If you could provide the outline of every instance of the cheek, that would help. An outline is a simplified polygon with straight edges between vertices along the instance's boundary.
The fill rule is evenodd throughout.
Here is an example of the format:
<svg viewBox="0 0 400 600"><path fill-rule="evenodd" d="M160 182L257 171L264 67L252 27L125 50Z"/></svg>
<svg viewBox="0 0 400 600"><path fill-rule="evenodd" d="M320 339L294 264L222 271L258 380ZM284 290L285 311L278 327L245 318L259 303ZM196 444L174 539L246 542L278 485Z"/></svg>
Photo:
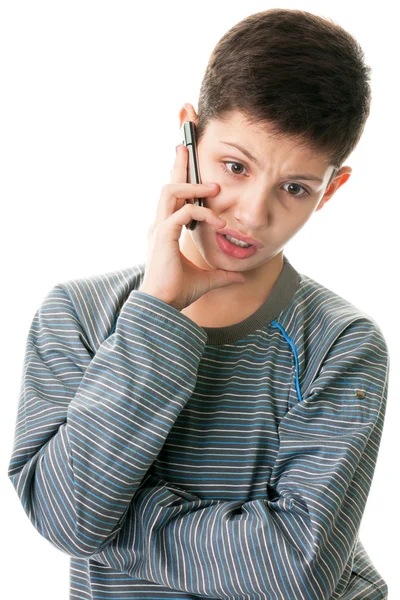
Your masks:
<svg viewBox="0 0 400 600"><path fill-rule="evenodd" d="M218 183L222 188L226 186L226 178L223 173L222 169L217 162L212 162L210 158L201 161L199 156L199 166L201 182L204 183Z"/></svg>
<svg viewBox="0 0 400 600"><path fill-rule="evenodd" d="M294 227L298 228L305 224L312 216L318 203L316 197L308 197L301 199L292 198L282 195L278 202L278 206L281 206L285 211Z"/></svg>
<svg viewBox="0 0 400 600"><path fill-rule="evenodd" d="M228 187L235 180L224 173L223 165L221 163L222 157L215 155L212 149L202 148L198 147L198 157L200 176L203 183L215 182L220 184L221 186Z"/></svg>
<svg viewBox="0 0 400 600"><path fill-rule="evenodd" d="M296 204L283 200L275 202L266 215L266 231L270 231L271 235L275 237L277 242L287 241L293 237L299 230L301 230L312 214L309 205L307 210L303 207L299 208Z"/></svg>
<svg viewBox="0 0 400 600"><path fill-rule="evenodd" d="M298 231L302 229L313 214L313 210L308 207L307 211L302 211L295 215L293 215L293 218L290 223L289 229L291 236L295 235Z"/></svg>

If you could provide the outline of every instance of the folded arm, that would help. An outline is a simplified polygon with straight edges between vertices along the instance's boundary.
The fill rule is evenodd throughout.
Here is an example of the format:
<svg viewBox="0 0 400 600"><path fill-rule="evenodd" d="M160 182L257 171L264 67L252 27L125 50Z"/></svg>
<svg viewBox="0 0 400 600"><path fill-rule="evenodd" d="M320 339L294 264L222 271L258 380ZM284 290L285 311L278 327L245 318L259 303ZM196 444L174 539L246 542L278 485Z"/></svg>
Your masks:
<svg viewBox="0 0 400 600"><path fill-rule="evenodd" d="M383 426L388 386L389 358L384 338L370 321L361 318L341 333L322 362L317 375L298 403L289 410L279 425L280 447L264 497L250 502L206 500L148 474L133 499L138 558L133 575L174 589L212 597L241 599L264 598L271 600L301 598L312 600L329 599L345 585L352 571L344 572L356 540L372 480Z"/></svg>
<svg viewBox="0 0 400 600"><path fill-rule="evenodd" d="M133 497L147 471L159 453L172 426L191 395L196 382L197 371L206 339L206 333L178 311L160 301L134 290L123 306L113 333L94 351L85 332L93 324L80 322L69 294L60 283L50 291L35 315L28 334L14 443L8 474L28 517L40 533L55 546L73 556L91 556L109 544L122 528L124 519ZM91 319L102 316L89 313Z"/></svg>

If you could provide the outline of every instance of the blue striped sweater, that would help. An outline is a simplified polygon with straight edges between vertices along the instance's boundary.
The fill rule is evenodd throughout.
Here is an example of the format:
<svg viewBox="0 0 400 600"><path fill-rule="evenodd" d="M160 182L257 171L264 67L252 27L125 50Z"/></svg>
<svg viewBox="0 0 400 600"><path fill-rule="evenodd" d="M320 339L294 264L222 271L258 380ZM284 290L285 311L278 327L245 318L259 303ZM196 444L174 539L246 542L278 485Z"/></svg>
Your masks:
<svg viewBox="0 0 400 600"><path fill-rule="evenodd" d="M35 314L28 334L14 444L8 475L33 526L48 542L70 556L70 600L136 600L213 598L253 600L386 600L388 586L372 563L359 538L359 529L374 473L383 428L388 388L389 356L384 336L374 319L310 277L298 273L284 255L284 266L268 298L254 314L237 324L215 328L202 327L165 302L140 291L146 263L109 273L59 283L49 291Z"/></svg>

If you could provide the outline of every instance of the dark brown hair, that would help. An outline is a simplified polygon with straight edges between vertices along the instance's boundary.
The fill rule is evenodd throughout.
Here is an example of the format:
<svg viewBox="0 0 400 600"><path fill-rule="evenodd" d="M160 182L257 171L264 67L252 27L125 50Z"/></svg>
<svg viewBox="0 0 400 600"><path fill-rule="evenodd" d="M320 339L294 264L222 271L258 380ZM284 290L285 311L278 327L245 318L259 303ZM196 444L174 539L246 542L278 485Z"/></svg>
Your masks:
<svg viewBox="0 0 400 600"><path fill-rule="evenodd" d="M358 143L370 112L371 92L369 81L372 68L364 63L364 53L358 42L343 28L329 19L300 10L282 9L269 9L249 16L235 25L223 35L211 54L200 89L198 111L197 139L199 143L209 121L213 119L224 120L232 110L240 110L250 124L261 124L267 121L273 135L293 136L300 144L325 155L329 165L339 169Z"/></svg>

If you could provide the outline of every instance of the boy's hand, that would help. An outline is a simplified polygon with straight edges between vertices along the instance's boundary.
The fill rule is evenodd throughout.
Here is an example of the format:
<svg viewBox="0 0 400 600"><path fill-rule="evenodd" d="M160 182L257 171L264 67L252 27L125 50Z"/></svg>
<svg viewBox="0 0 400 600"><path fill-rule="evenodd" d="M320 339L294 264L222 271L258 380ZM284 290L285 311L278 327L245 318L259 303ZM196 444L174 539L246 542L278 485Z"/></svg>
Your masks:
<svg viewBox="0 0 400 600"><path fill-rule="evenodd" d="M192 198L212 196L219 192L219 187L216 183L214 189L208 184L191 184L186 182L187 172L188 149L181 143L177 148L176 158L171 174L171 183L163 186L158 205L156 218L148 232L148 250L144 280L139 290L163 301L180 310L191 304L210 290L246 281L244 277L237 272L218 269L206 270L197 267L180 252L179 240L183 226L189 223L193 219L199 221L198 226L208 226L221 230L227 222L217 217L210 208L202 207L184 201Z"/></svg>

